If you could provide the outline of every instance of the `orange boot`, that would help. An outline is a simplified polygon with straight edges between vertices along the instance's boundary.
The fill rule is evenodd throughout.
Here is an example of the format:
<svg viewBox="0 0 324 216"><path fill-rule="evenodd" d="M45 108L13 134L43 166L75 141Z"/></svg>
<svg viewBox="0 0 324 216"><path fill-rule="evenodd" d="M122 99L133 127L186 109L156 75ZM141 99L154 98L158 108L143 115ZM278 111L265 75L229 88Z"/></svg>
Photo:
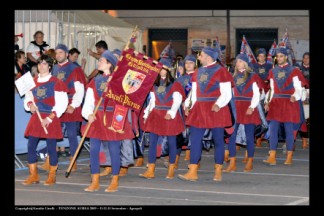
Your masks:
<svg viewBox="0 0 324 216"><path fill-rule="evenodd" d="M155 169L155 165L153 162L152 164L148 164L148 166L147 171L142 174L139 174L139 176L143 177L148 179L155 178L155 173L154 175Z"/></svg>
<svg viewBox="0 0 324 216"><path fill-rule="evenodd" d="M291 165L292 163L293 151L287 151L287 155L286 160L284 163L286 165Z"/></svg>
<svg viewBox="0 0 324 216"><path fill-rule="evenodd" d="M50 166L50 171L49 169L48 177L44 184L44 185L49 186L47 185L52 185L56 183L56 171L58 166L57 165L55 166Z"/></svg>
<svg viewBox="0 0 324 216"><path fill-rule="evenodd" d="M29 185L32 184L39 183L40 178L38 174L37 165L37 163L32 163L34 164L28 164L29 168L29 173L30 173L26 180L21 184L25 185Z"/></svg>
<svg viewBox="0 0 324 216"><path fill-rule="evenodd" d="M270 154L267 159L268 160L263 160L263 162L268 164L271 165L276 165L276 150L270 150L269 153Z"/></svg>
<svg viewBox="0 0 324 216"><path fill-rule="evenodd" d="M307 138L303 137L302 138L302 149L307 149L308 147Z"/></svg>
<svg viewBox="0 0 324 216"><path fill-rule="evenodd" d="M121 167L120 170L119 175L120 177L123 176L127 175L128 171L128 167Z"/></svg>
<svg viewBox="0 0 324 216"><path fill-rule="evenodd" d="M190 159L190 149L187 149L185 152L185 156L184 160L187 161L191 160Z"/></svg>
<svg viewBox="0 0 324 216"><path fill-rule="evenodd" d="M201 166L200 161L197 163L197 169L200 169ZM191 164L188 164L187 168L190 169Z"/></svg>
<svg viewBox="0 0 324 216"><path fill-rule="evenodd" d="M49 171L50 167L50 161L49 156L47 156L43 165L38 165L38 169L39 167L40 169Z"/></svg>
<svg viewBox="0 0 324 216"><path fill-rule="evenodd" d="M224 169L223 172L231 172L236 171L237 167L236 166L236 157L231 157L229 158L230 162L229 167L228 165L227 169Z"/></svg>
<svg viewBox="0 0 324 216"><path fill-rule="evenodd" d="M262 147L262 138L260 137L256 139L256 146L257 148Z"/></svg>
<svg viewBox="0 0 324 216"><path fill-rule="evenodd" d="M183 175L179 174L178 177L183 180L195 181L198 180L198 176L197 174L198 168L198 164L190 164L189 167L189 169L187 173Z"/></svg>
<svg viewBox="0 0 324 216"><path fill-rule="evenodd" d="M75 159L75 162L72 167L71 170L73 172L75 172L77 169L77 164ZM73 157L71 155L70 160L71 163Z"/></svg>
<svg viewBox="0 0 324 216"><path fill-rule="evenodd" d="M138 157L136 162L134 166L136 167L140 167L143 166L144 162L144 158L142 157Z"/></svg>
<svg viewBox="0 0 324 216"><path fill-rule="evenodd" d="M243 163L246 163L248 159L248 154L246 149L245 151L245 155L243 159L242 160Z"/></svg>
<svg viewBox="0 0 324 216"><path fill-rule="evenodd" d="M224 157L224 162L228 163L230 161L229 158L229 150L225 150Z"/></svg>
<svg viewBox="0 0 324 216"><path fill-rule="evenodd" d="M169 164L168 171L168 173L166 177L168 179L173 179L174 178L174 174L175 164Z"/></svg>
<svg viewBox="0 0 324 216"><path fill-rule="evenodd" d="M247 160L246 167L245 165L244 172L251 172L253 169L253 157L249 157Z"/></svg>
<svg viewBox="0 0 324 216"><path fill-rule="evenodd" d="M105 190L105 192L114 192L118 191L118 187L119 177L118 175L114 175L113 174L111 183Z"/></svg>
<svg viewBox="0 0 324 216"><path fill-rule="evenodd" d="M100 187L99 182L99 174L92 174L92 182L88 187L83 190L86 191L91 192L95 191L98 191Z"/></svg>
<svg viewBox="0 0 324 216"><path fill-rule="evenodd" d="M178 155L176 155L175 163L174 164L174 168L177 169L178 169L178 165L180 156Z"/></svg>
<svg viewBox="0 0 324 216"><path fill-rule="evenodd" d="M106 176L110 174L112 171L112 170L111 166L106 166L108 167L105 167L103 171L99 174L100 178L102 176Z"/></svg>
<svg viewBox="0 0 324 216"><path fill-rule="evenodd" d="M219 164L215 164L215 174L213 180L216 181L222 181L222 169L223 165Z"/></svg>

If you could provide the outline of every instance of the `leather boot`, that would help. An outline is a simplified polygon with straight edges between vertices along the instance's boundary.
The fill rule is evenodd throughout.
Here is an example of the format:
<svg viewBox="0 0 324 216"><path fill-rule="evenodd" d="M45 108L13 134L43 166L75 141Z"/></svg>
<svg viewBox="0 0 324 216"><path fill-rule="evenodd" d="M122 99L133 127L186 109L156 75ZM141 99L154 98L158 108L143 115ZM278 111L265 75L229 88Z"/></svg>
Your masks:
<svg viewBox="0 0 324 216"><path fill-rule="evenodd" d="M174 168L177 169L178 169L178 165L180 156L178 155L176 155L175 163L174 164Z"/></svg>
<svg viewBox="0 0 324 216"><path fill-rule="evenodd" d="M307 138L302 137L302 149L307 149L308 147Z"/></svg>
<svg viewBox="0 0 324 216"><path fill-rule="evenodd" d="M99 182L99 174L92 174L92 181L90 185L86 188L83 190L86 191L90 192L97 191L98 191L100 187Z"/></svg>
<svg viewBox="0 0 324 216"><path fill-rule="evenodd" d="M231 157L229 158L230 162L229 166L225 169L224 168L223 172L231 172L236 171L237 167L236 166L236 157Z"/></svg>
<svg viewBox="0 0 324 216"><path fill-rule="evenodd" d="M198 164L190 164L189 167L189 169L187 173L183 175L179 174L178 177L183 180L195 181L198 180L198 176L197 174L198 168Z"/></svg>
<svg viewBox="0 0 324 216"><path fill-rule="evenodd" d="M199 161L197 165L197 169L200 169L201 166L200 161ZM190 169L191 164L188 164L187 168Z"/></svg>
<svg viewBox="0 0 324 216"><path fill-rule="evenodd" d="M108 167L105 167L103 171L99 174L100 178L102 176L106 176L110 174L112 171L112 170L111 166L106 166Z"/></svg>
<svg viewBox="0 0 324 216"><path fill-rule="evenodd" d="M57 165L55 166L50 166L50 171L49 169L48 177L44 184L44 185L48 186L46 185L52 185L56 183L56 171L58 166Z"/></svg>
<svg viewBox="0 0 324 216"><path fill-rule="evenodd" d="M114 192L118 191L118 185L119 177L118 175L114 175L113 174L111 183L105 190L105 192Z"/></svg>
<svg viewBox="0 0 324 216"><path fill-rule="evenodd" d="M243 159L242 160L243 163L246 163L248 159L248 154L246 149L245 151L245 155Z"/></svg>
<svg viewBox="0 0 324 216"><path fill-rule="evenodd" d="M72 167L71 170L73 172L75 172L77 169L77 163L75 159L75 162ZM71 155L70 160L71 163L73 157Z"/></svg>
<svg viewBox="0 0 324 216"><path fill-rule="evenodd" d="M269 155L267 159L268 160L263 160L263 162L268 164L271 165L276 165L276 150L271 150L269 151Z"/></svg>
<svg viewBox="0 0 324 216"><path fill-rule="evenodd" d="M174 174L175 164L169 164L168 171L168 173L166 177L168 179L173 179L174 178Z"/></svg>
<svg viewBox="0 0 324 216"><path fill-rule="evenodd" d="M128 171L128 167L121 167L120 170L119 175L120 177L123 176L127 175Z"/></svg>
<svg viewBox="0 0 324 216"><path fill-rule="evenodd" d="M190 149L185 151L185 156L184 160L186 161L190 160Z"/></svg>
<svg viewBox="0 0 324 216"><path fill-rule="evenodd" d="M228 163L230 161L229 158L229 150L225 150L224 157L224 162Z"/></svg>
<svg viewBox="0 0 324 216"><path fill-rule="evenodd" d="M216 181L222 181L222 169L223 165L219 164L215 164L215 174L213 180Z"/></svg>
<svg viewBox="0 0 324 216"><path fill-rule="evenodd" d="M286 165L291 165L292 163L293 151L287 151L287 155L286 160L284 163Z"/></svg>
<svg viewBox="0 0 324 216"><path fill-rule="evenodd" d="M244 169L244 172L251 172L253 168L253 157L249 157L247 161L246 165Z"/></svg>
<svg viewBox="0 0 324 216"><path fill-rule="evenodd" d="M142 157L138 157L134 166L136 167L140 167L143 166L144 162L144 158Z"/></svg>
<svg viewBox="0 0 324 216"><path fill-rule="evenodd" d="M38 165L38 169L39 167L40 169L49 171L50 167L50 161L49 156L47 156L43 165Z"/></svg>
<svg viewBox="0 0 324 216"><path fill-rule="evenodd" d="M147 171L142 174L139 174L139 176L143 177L148 179L155 178L155 173L154 175L155 169L155 165L153 162L152 164L148 164L148 166Z"/></svg>
<svg viewBox="0 0 324 216"><path fill-rule="evenodd" d="M32 184L39 183L40 178L38 174L37 165L37 163L32 163L34 164L28 164L29 168L29 173L30 173L26 180L21 184L25 185L29 185Z"/></svg>
<svg viewBox="0 0 324 216"><path fill-rule="evenodd" d="M256 146L257 148L262 147L262 138L260 137L256 139Z"/></svg>

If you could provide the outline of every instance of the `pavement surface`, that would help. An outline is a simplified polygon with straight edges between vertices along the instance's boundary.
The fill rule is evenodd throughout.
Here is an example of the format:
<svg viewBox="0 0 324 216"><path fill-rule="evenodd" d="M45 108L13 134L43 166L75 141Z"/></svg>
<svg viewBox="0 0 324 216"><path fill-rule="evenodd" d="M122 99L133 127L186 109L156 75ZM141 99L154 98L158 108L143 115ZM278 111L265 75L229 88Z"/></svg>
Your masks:
<svg viewBox="0 0 324 216"><path fill-rule="evenodd" d="M89 185L91 180L89 164L89 153L84 147L81 151L77 161L78 171L70 173L67 179L65 173L69 164L69 158L60 157L56 184L51 186L43 186L44 182L47 178L47 171L39 170L41 180L39 184L25 186L21 184L28 177L28 168L15 168L15 205L28 206L120 206L166 206L222 205L309 205L309 149L301 150L301 140L297 140L292 165L284 165L285 157L282 147L283 143L279 143L277 151L277 166L268 166L261 161L266 158L269 150L268 144L263 143L263 147L255 149L255 154L252 172L248 173L242 172L245 165L242 161L245 149L241 148L237 153L237 172L224 173L222 182L213 182L214 170L214 149L203 151L201 166L198 172L199 179L195 182L185 181L177 178L177 174L186 174L189 161L184 161L184 152L182 152L178 170L175 170L175 179L166 179L167 171L164 165L164 158L157 159L155 177L154 179L145 179L138 176L146 170L145 166L141 167L130 167L127 176L120 177L118 191L114 193L108 193L104 191L110 183L110 176L100 177L100 190L96 192L85 192L84 189ZM27 154L17 155L26 167L27 165ZM145 149L145 164L147 160L147 149ZM39 159L39 165L44 162Z"/></svg>

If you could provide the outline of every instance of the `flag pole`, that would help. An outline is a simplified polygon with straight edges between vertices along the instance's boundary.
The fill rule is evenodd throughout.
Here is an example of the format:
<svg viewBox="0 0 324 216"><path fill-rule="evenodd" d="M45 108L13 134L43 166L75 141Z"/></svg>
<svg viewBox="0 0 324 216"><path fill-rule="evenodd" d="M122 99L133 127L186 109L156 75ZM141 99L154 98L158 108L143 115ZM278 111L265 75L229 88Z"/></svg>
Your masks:
<svg viewBox="0 0 324 216"><path fill-rule="evenodd" d="M93 123L88 123L88 124L82 137L82 138L79 143L75 153L73 157L65 174L66 179L69 175L79 153L86 136L90 127L92 124ZM108 85L111 78L111 75L110 77L107 81L107 84L94 110L93 115L95 116L99 107L101 104L103 99L103 95L105 94L108 89ZM130 37L124 49L125 50L127 50L129 46L130 42L130 40L135 33L136 33L137 29L137 25L136 25L132 32ZM115 66L114 72L118 69L118 65L116 68Z"/></svg>
<svg viewBox="0 0 324 216"><path fill-rule="evenodd" d="M37 107L36 112L38 117L41 123L42 123L42 118L38 109ZM43 126L43 127L45 134L48 134L48 132L45 126ZM36 105L34 101L32 101L34 106L36 107Z"/></svg>

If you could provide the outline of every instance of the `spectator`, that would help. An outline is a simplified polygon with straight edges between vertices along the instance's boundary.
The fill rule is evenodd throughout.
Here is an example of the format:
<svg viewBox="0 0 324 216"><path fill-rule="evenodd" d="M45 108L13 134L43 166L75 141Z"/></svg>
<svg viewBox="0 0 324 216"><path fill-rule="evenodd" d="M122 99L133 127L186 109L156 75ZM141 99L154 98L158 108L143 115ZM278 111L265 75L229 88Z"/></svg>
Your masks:
<svg viewBox="0 0 324 216"><path fill-rule="evenodd" d="M97 53L96 53L89 49L88 50L89 55L97 59L98 60L101 56L101 55L104 51L108 50L108 46L106 42L102 40L100 41L99 41L95 44ZM88 82L89 81L96 76L99 72L96 65L96 67L87 78Z"/></svg>
<svg viewBox="0 0 324 216"><path fill-rule="evenodd" d="M94 52L90 49L88 49L88 51L89 55L97 59L98 60L101 56L102 53L106 50L108 50L108 46L106 42L102 40L100 41L98 41L95 45L97 53Z"/></svg>
<svg viewBox="0 0 324 216"><path fill-rule="evenodd" d="M80 52L77 48L73 48L69 50L69 55L68 57L69 61L73 62L75 65L76 63L76 65L81 67L83 71L85 70L86 60L87 59L83 58L82 57L81 64L80 66L77 61L80 54Z"/></svg>
<svg viewBox="0 0 324 216"><path fill-rule="evenodd" d="M46 54L52 58L55 65L56 63L57 65L57 60L55 58L55 50L54 49L50 49L48 50L47 50Z"/></svg>
<svg viewBox="0 0 324 216"><path fill-rule="evenodd" d="M43 42L44 37L44 33L41 31L36 31L34 35L33 34L34 40L35 41L31 41L27 48L27 52L28 64L30 68L35 65L37 65L37 59L49 49L49 45L44 41Z"/></svg>
<svg viewBox="0 0 324 216"><path fill-rule="evenodd" d="M30 69L28 65L26 63L26 59L25 52L20 50L18 50L15 54L15 79L17 79L29 71L30 71Z"/></svg>

